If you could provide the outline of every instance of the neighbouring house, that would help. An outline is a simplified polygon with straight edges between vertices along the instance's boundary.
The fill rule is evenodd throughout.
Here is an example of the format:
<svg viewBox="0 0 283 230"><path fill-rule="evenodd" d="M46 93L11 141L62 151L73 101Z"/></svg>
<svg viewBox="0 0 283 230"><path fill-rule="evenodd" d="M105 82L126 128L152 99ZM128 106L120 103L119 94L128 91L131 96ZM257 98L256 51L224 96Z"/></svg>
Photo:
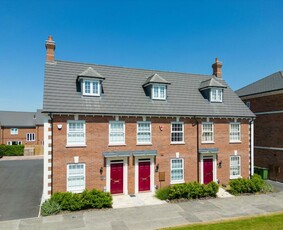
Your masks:
<svg viewBox="0 0 283 230"><path fill-rule="evenodd" d="M43 146L44 135L43 134L43 128L44 118L41 110L37 110L37 112L26 112L4 111L0 111L0 144L13 145L17 145L21 144L28 147Z"/></svg>
<svg viewBox="0 0 283 230"><path fill-rule="evenodd" d="M269 177L270 179L283 182L283 138L282 134L283 126L283 72L279 71L255 82L236 91L238 95L244 102L257 116L254 127L255 139L254 149L255 159L255 166L267 168L269 169Z"/></svg>
<svg viewBox="0 0 283 230"><path fill-rule="evenodd" d="M242 177L247 178L253 173L253 125L254 115L231 89L222 78L222 64L217 59L213 66L213 75L192 74L101 65L55 60L54 55L55 43L50 35L45 44L47 49L45 71L43 112L46 116L44 124L45 143L44 162L44 198L48 198L53 192L62 191L81 192L85 189L95 188L117 194L134 194L146 191L154 191L159 188L173 184L196 181L206 184L213 181L225 184L231 179Z"/></svg>

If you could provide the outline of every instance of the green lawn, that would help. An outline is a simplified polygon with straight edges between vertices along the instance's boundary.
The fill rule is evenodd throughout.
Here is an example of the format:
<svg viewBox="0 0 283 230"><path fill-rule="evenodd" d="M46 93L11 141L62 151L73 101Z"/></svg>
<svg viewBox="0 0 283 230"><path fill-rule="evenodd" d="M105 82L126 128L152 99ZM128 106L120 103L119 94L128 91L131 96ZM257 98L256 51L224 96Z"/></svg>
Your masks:
<svg viewBox="0 0 283 230"><path fill-rule="evenodd" d="M202 230L252 230L276 230L283 229L283 213L277 213L275 214L262 216L246 218L242 218L235 220L224 221L211 223L207 224L196 224L175 228L169 228L167 229L182 230L189 229L189 230L193 229Z"/></svg>

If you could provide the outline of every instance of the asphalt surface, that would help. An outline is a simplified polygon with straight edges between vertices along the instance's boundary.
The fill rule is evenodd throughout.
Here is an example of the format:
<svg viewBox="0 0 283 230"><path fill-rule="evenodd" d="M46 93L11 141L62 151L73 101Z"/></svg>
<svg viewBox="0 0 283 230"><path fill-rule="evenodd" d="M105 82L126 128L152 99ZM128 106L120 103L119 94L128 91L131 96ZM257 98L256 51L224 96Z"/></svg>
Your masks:
<svg viewBox="0 0 283 230"><path fill-rule="evenodd" d="M43 159L23 160L4 160L0 159L0 221L6 220L21 219L33 217L37 217L38 216L43 186Z"/></svg>

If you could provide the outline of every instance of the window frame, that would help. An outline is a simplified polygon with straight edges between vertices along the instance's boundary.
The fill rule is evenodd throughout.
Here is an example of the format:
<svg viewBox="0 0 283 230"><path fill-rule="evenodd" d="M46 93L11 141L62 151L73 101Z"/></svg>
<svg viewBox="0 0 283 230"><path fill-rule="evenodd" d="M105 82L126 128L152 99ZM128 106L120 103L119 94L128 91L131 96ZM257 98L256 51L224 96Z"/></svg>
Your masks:
<svg viewBox="0 0 283 230"><path fill-rule="evenodd" d="M137 144L140 145L152 144L152 135L151 131L152 133L151 122L149 121L137 121ZM149 133L149 139L151 139L147 142L143 142L139 141L139 136L138 134L141 133ZM149 131L139 131L139 124L149 124Z"/></svg>
<svg viewBox="0 0 283 230"><path fill-rule="evenodd" d="M211 88L210 91L210 102L215 102L222 103L223 101L223 89L219 88ZM215 98L213 98L213 92L215 92Z"/></svg>
<svg viewBox="0 0 283 230"><path fill-rule="evenodd" d="M10 135L18 135L18 128L11 128L10 131Z"/></svg>
<svg viewBox="0 0 283 230"><path fill-rule="evenodd" d="M67 123L66 141L68 147L85 146L86 146L86 124L85 120L68 120ZM83 132L84 136L83 139L85 139L81 142L79 142L73 143L75 142L70 142L69 133L79 133L79 131L72 131L68 130L70 129L69 125L72 123L82 123L83 125Z"/></svg>
<svg viewBox="0 0 283 230"><path fill-rule="evenodd" d="M22 145L22 141L7 141L7 145L13 145L13 142L17 142L16 146L17 145Z"/></svg>
<svg viewBox="0 0 283 230"><path fill-rule="evenodd" d="M109 121L109 145L125 145L125 140L126 136L125 129L125 121ZM111 124L115 124L116 123L122 123L123 125L123 141L121 142L111 142L111 134L113 131L111 133ZM122 131L117 132L116 130L116 133L118 133ZM115 134L115 131L114 132Z"/></svg>
<svg viewBox="0 0 283 230"><path fill-rule="evenodd" d="M171 159L170 160L170 184L176 184L183 183L185 182L184 177L184 159L182 158L173 158ZM180 170L178 169L182 169L182 178L180 179L174 180L172 179L173 171L174 170ZM173 161L175 160L181 160L182 162L181 166L182 164L182 167L181 168L177 168L173 169Z"/></svg>
<svg viewBox="0 0 283 230"><path fill-rule="evenodd" d="M248 108L250 109L251 108L251 104L250 101L246 101L246 103L245 103Z"/></svg>
<svg viewBox="0 0 283 230"><path fill-rule="evenodd" d="M186 143L184 141L184 133L185 135L184 130L184 122L181 122L177 121L179 122L173 121L175 122L171 122L171 128L170 139L170 143L173 144L182 144ZM172 141L172 134L175 133L182 133L182 141ZM181 124L182 126L182 131L174 131L172 130L173 126L173 124Z"/></svg>
<svg viewBox="0 0 283 230"><path fill-rule="evenodd" d="M101 84L99 80L87 79L83 79L82 89L83 95L88 96L100 96L101 94ZM86 91L86 82L89 82L90 84L90 90L89 88L90 92L88 94ZM94 93L93 90L94 83L97 83L98 91L97 93Z"/></svg>
<svg viewBox="0 0 283 230"><path fill-rule="evenodd" d="M151 93L152 97L151 98L155 100L166 100L167 96L167 92L166 85L162 84L153 84L152 87ZM161 88L164 88L164 97L161 97ZM154 88L157 87L157 94L159 95L155 96L154 92Z"/></svg>
<svg viewBox="0 0 283 230"><path fill-rule="evenodd" d="M243 177L241 175L241 156L235 155L231 155L230 158L230 163L229 167L230 173L229 172L230 176L230 179L235 179ZM239 174L235 175L237 174L233 175L231 174L232 170L231 167L237 167L237 169L235 170L239 171ZM237 163L239 164L235 165L232 165L232 158L238 158ZM234 169L233 171L235 171Z"/></svg>
<svg viewBox="0 0 283 230"><path fill-rule="evenodd" d="M230 143L241 143L241 123L239 122L230 122L229 127L229 137ZM239 139L235 140L236 139L232 139L232 134L237 132L234 131L232 133L232 125L237 125L239 126L239 130L237 131L238 135L239 135Z"/></svg>
<svg viewBox="0 0 283 230"><path fill-rule="evenodd" d="M86 187L86 164L84 163L69 163L71 164L67 164L67 170L66 181L67 179L66 189L68 192L79 193L83 192ZM69 179L70 175L69 174L70 170L69 166L71 166L72 165L77 165L75 166L82 165L83 165L83 174L79 174L73 175L71 177L73 176L74 177L83 175L83 185L81 186L79 186L74 189L70 189L69 186Z"/></svg>
<svg viewBox="0 0 283 230"><path fill-rule="evenodd" d="M202 143L214 143L214 123L212 122L202 122ZM213 139L208 141L204 140L204 133L212 133L212 138L210 139ZM211 125L212 127L212 131L204 131L204 125Z"/></svg>
<svg viewBox="0 0 283 230"><path fill-rule="evenodd" d="M34 142L35 140L35 133L26 133L26 141L29 142Z"/></svg>

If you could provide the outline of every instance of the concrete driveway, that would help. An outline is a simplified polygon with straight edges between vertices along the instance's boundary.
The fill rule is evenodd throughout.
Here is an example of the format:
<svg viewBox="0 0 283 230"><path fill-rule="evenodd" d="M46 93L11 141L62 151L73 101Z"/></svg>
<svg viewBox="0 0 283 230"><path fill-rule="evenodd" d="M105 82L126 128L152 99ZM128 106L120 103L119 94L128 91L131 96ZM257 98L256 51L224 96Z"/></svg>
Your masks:
<svg viewBox="0 0 283 230"><path fill-rule="evenodd" d="M43 185L43 159L23 160L24 156L21 160L6 160L4 158L0 160L0 221L5 220L20 219L34 217L38 216L42 193Z"/></svg>

